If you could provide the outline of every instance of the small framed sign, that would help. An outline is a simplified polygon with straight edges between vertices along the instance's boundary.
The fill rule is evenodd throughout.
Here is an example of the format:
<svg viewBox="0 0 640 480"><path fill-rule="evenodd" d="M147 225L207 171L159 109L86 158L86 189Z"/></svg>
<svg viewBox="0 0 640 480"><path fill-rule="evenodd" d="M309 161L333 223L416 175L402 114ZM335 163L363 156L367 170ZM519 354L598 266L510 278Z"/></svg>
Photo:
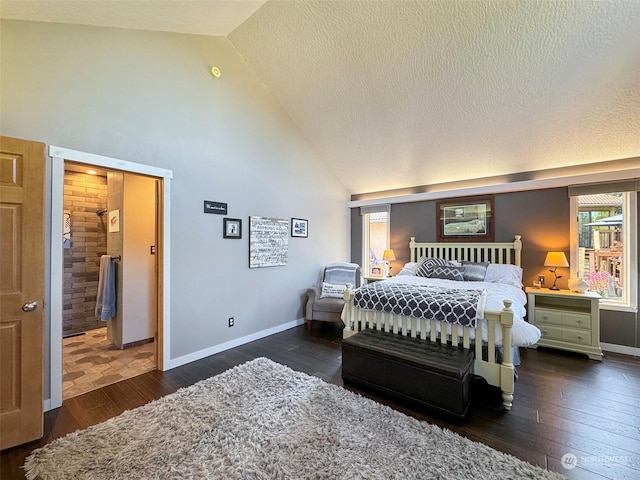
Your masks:
<svg viewBox="0 0 640 480"><path fill-rule="evenodd" d="M291 221L291 237L299 237L308 238L308 220L304 219L292 218Z"/></svg>
<svg viewBox="0 0 640 480"><path fill-rule="evenodd" d="M212 214L225 215L227 214L227 203L208 201L204 200L204 213Z"/></svg>
<svg viewBox="0 0 640 480"><path fill-rule="evenodd" d="M242 219L227 218L223 218L223 238L227 238L242 239Z"/></svg>

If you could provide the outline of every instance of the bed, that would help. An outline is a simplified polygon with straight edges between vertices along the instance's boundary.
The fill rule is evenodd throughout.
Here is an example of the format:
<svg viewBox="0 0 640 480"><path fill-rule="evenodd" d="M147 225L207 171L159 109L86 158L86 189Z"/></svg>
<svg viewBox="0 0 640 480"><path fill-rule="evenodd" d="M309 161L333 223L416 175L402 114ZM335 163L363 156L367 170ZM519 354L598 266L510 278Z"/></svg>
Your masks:
<svg viewBox="0 0 640 480"><path fill-rule="evenodd" d="M342 338L347 338L366 328L374 328L401 335L410 336L475 350L473 373L486 379L487 383L501 388L504 408L510 411L513 400L515 370L513 347L527 346L536 343L541 333L535 326L524 321L526 297L522 289L521 251L522 247L521 237L516 234L514 242L500 243L418 243L413 236L409 244L411 259L397 276L367 285L355 290L348 286L344 293L345 304L342 316L345 326ZM415 302L407 301L414 294L427 296L435 292L434 298L450 298L428 312L415 310ZM436 279L415 274L433 259L438 259L448 265L449 275L436 275ZM452 304L453 298L470 299L475 309L466 310ZM378 302L385 295L394 295L399 292L406 292L397 297ZM455 313L463 310L474 318L470 319ZM482 342L475 341L477 330L482 331ZM480 265L480 274L473 270ZM466 272L465 278L460 278L461 272Z"/></svg>

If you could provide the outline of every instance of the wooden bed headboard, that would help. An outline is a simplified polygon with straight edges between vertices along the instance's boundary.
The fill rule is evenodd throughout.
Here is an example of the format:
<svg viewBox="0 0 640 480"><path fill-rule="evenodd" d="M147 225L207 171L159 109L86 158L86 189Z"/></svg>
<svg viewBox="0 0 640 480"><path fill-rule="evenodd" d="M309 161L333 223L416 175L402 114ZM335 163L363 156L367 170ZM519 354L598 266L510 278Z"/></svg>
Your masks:
<svg viewBox="0 0 640 480"><path fill-rule="evenodd" d="M515 235L514 242L492 243L419 243L415 241L415 237L411 237L409 246L411 254L411 261L416 262L422 257L429 257L460 261L464 260L476 262L487 262L503 264L513 264L521 267L521 254L522 246L521 235Z"/></svg>

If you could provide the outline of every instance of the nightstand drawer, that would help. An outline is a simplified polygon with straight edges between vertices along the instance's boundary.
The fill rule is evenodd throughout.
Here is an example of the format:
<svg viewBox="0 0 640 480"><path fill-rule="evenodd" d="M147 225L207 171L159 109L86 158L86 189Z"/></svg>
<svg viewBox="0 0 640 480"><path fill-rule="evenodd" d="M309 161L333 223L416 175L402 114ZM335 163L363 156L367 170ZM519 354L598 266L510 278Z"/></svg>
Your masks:
<svg viewBox="0 0 640 480"><path fill-rule="evenodd" d="M591 345L591 334L589 331L567 330L563 330L562 333L562 340L568 342L586 345Z"/></svg>
<svg viewBox="0 0 640 480"><path fill-rule="evenodd" d="M586 314L574 313L563 313L561 319L562 317L562 324L569 327L578 328L591 329L591 319L590 315Z"/></svg>
<svg viewBox="0 0 640 480"><path fill-rule="evenodd" d="M562 325L562 313L557 311L552 310L540 309L535 310L535 324L551 324Z"/></svg>
<svg viewBox="0 0 640 480"><path fill-rule="evenodd" d="M546 324L538 325L541 332L542 339L548 339L563 340L563 332L560 327L556 327L550 326Z"/></svg>

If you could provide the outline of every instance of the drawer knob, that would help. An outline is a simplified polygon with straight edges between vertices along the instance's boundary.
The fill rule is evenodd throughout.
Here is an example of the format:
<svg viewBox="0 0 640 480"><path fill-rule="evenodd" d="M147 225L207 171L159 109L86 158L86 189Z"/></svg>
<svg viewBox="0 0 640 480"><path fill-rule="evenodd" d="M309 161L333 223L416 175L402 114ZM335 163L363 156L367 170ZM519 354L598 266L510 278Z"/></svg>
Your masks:
<svg viewBox="0 0 640 480"><path fill-rule="evenodd" d="M579 324L582 324L584 322L581 320L577 320L578 325Z"/></svg>
<svg viewBox="0 0 640 480"><path fill-rule="evenodd" d="M548 320L548 316L547 315L543 315L542 318L546 320L547 318Z"/></svg>
<svg viewBox="0 0 640 480"><path fill-rule="evenodd" d="M577 335L577 339L581 340L583 338L582 335Z"/></svg>

